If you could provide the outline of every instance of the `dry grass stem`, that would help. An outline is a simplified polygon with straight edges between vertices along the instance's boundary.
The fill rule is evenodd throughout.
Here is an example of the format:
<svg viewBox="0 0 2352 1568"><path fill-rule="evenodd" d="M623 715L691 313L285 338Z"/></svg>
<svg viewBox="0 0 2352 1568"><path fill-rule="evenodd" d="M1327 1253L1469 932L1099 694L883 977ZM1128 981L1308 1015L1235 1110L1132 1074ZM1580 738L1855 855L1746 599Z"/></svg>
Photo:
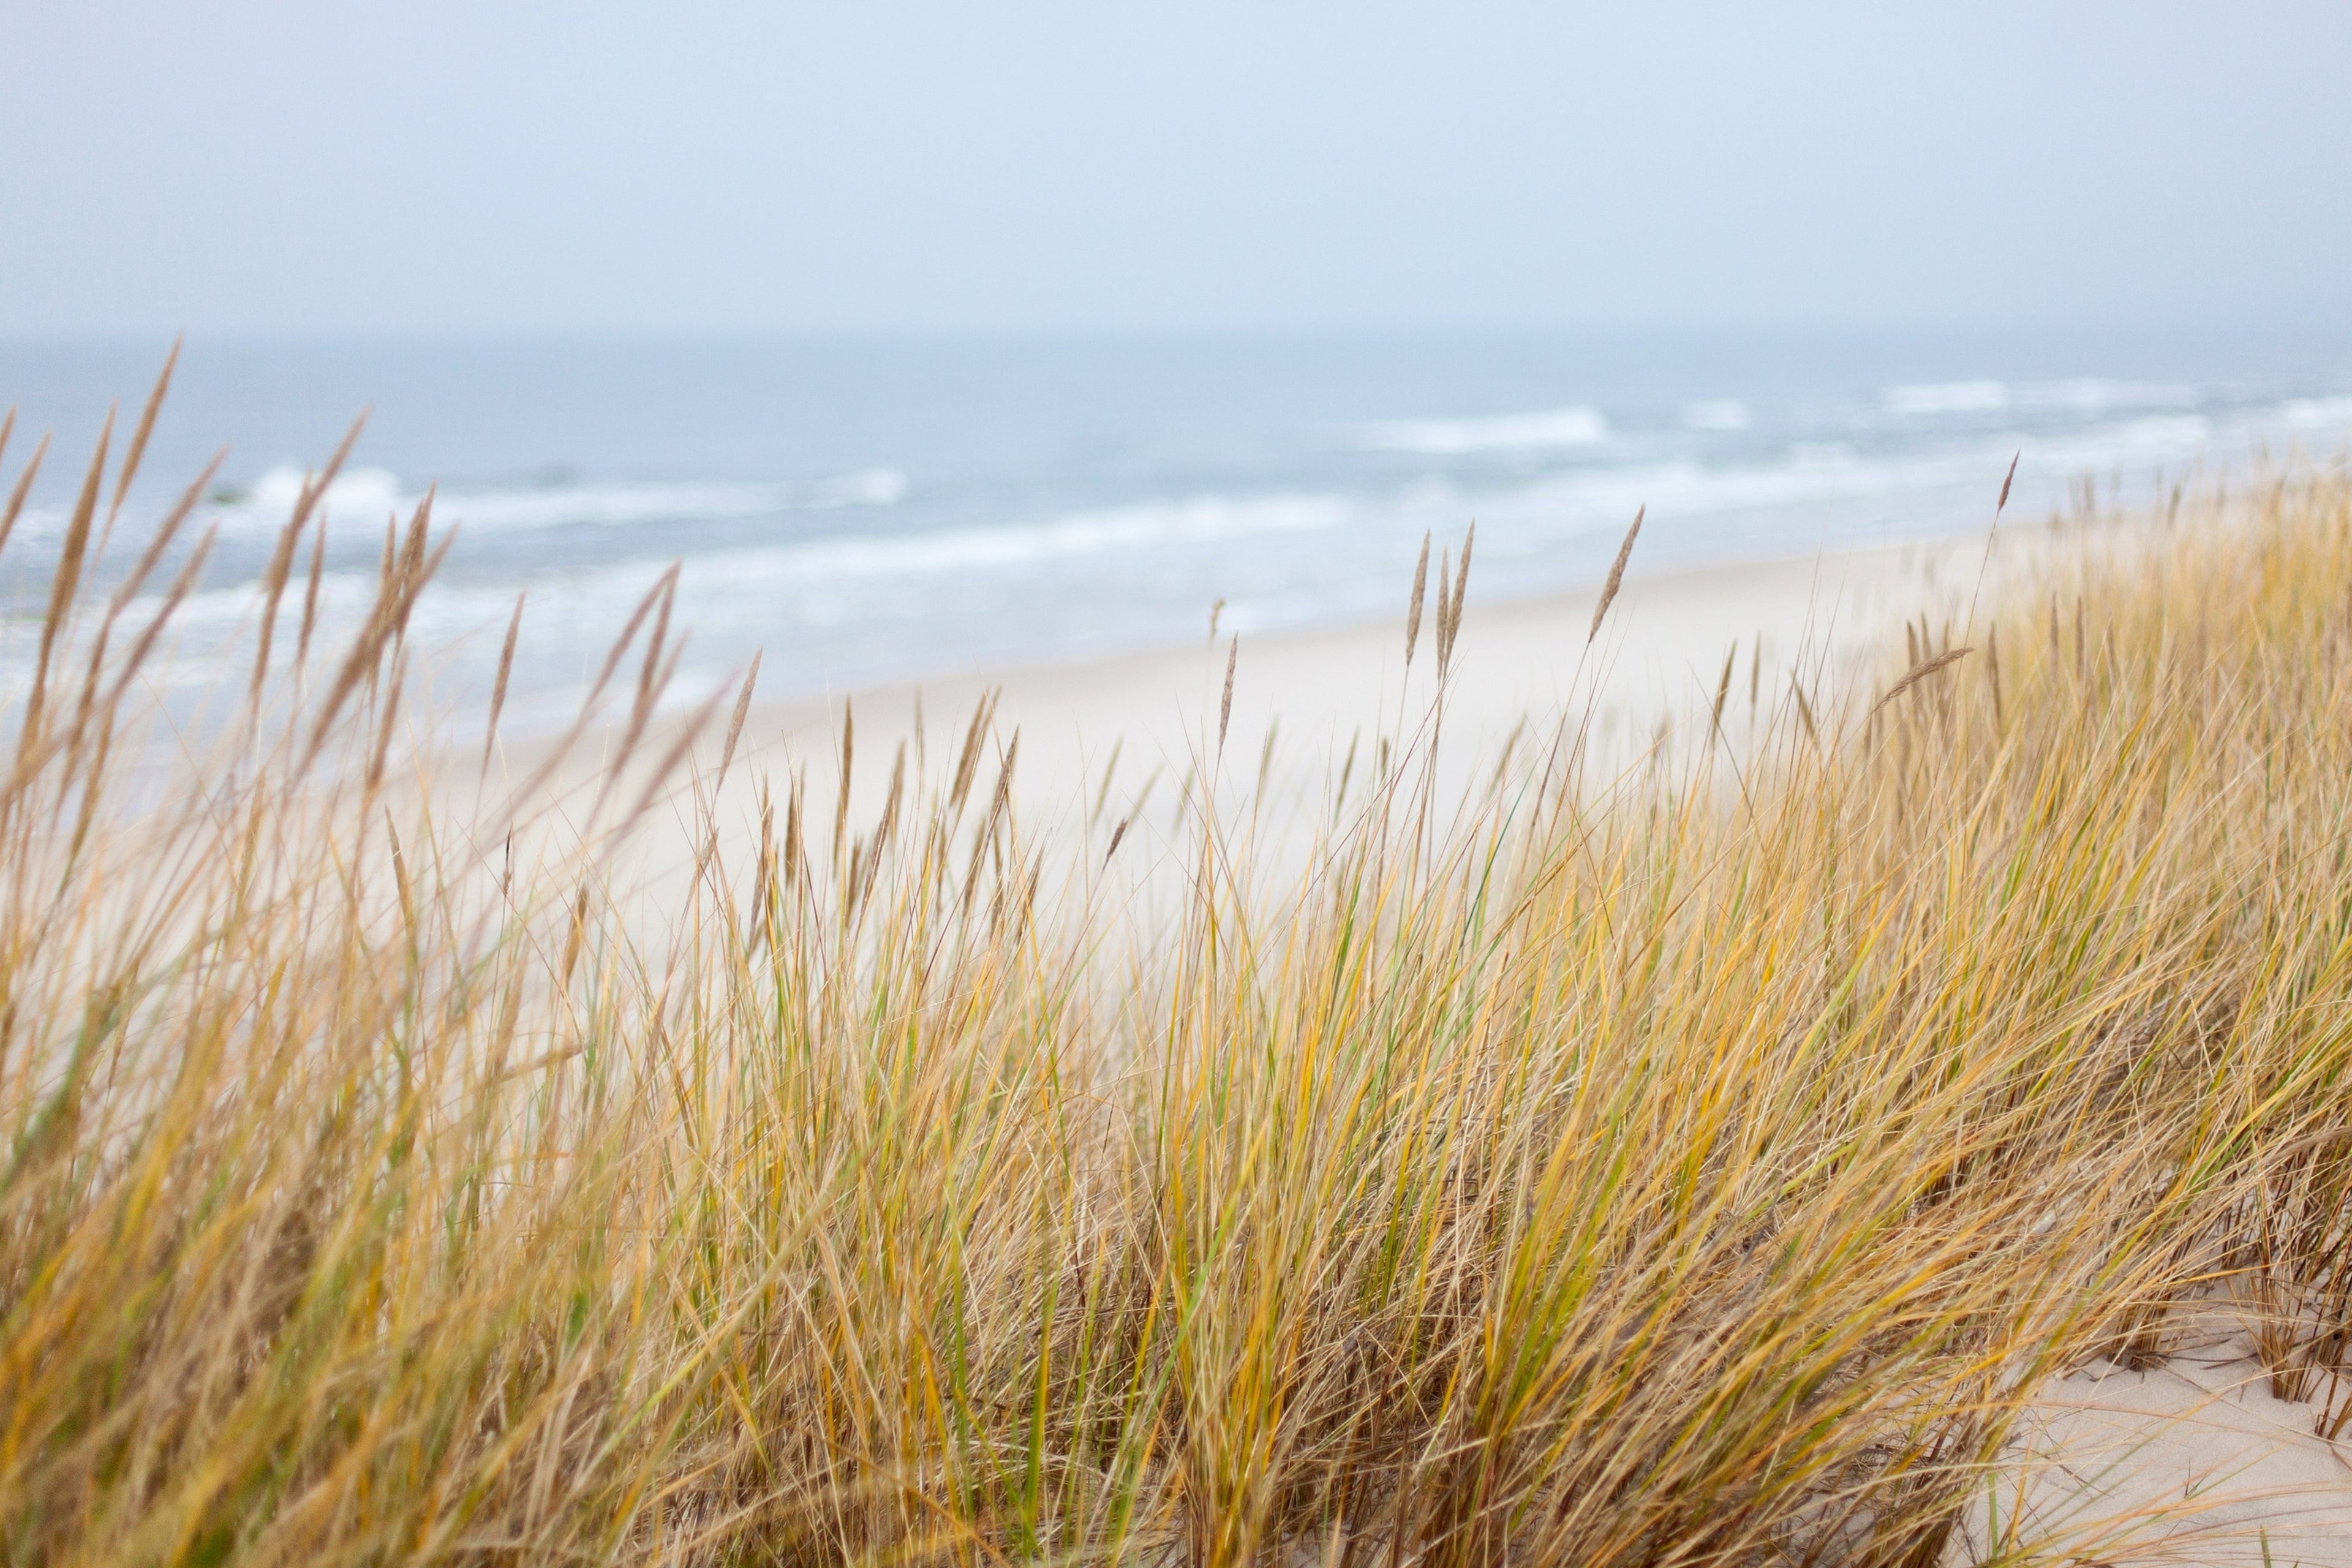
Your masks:
<svg viewBox="0 0 2352 1568"><path fill-rule="evenodd" d="M2325 469L2171 501L2146 528L2101 512L1969 632L1958 589L1867 667L1750 643L1749 714L1727 714L1739 645L1686 695L1712 734L1603 778L1578 714L1536 714L1491 745L1439 733L1446 681L1328 761L1268 731L1255 783L1199 754L1172 807L1152 769L1015 780L1022 740L982 696L949 769L867 723L894 761L853 800L857 726L844 707L835 800L751 743L753 668L669 716L687 613L669 574L635 607L574 720L518 786L488 775L521 626L509 618L480 768L449 778L410 618L448 546L423 508L389 532L373 600L343 628L320 606L320 518L300 509L270 550L215 753L132 702L209 558L198 483L118 567L97 524L104 443L65 531L0 789L0 1562L52 1564L1150 1564L1441 1568L2010 1564L2122 1560L2126 1550L2009 1507L2041 1471L2020 1447L2035 1399L2084 1368L2161 1365L2201 1313L2240 1311L2261 1377L2330 1433L2352 1420L2352 923L2344 894L2352 776L2352 479ZM1416 569L1407 644L1431 591L1437 662L1450 673L1465 609L1470 540ZM262 652L308 531L311 571L294 651ZM1989 675L1885 707L1960 658L1978 637ZM1617 595L1641 513L1601 591L1588 648ZM1223 753L1238 664L1232 638L1216 721Z"/></svg>
<svg viewBox="0 0 2352 1568"><path fill-rule="evenodd" d="M1918 661L1900 677L1874 703L1870 711L1874 713L1918 683L1940 672L1974 651L1973 647L1965 647L1947 650Z"/></svg>
<svg viewBox="0 0 2352 1568"><path fill-rule="evenodd" d="M1645 507L1640 508L1622 542L1601 587L1588 633L1588 646L1596 638L1603 620L1619 590L1646 511Z"/></svg>

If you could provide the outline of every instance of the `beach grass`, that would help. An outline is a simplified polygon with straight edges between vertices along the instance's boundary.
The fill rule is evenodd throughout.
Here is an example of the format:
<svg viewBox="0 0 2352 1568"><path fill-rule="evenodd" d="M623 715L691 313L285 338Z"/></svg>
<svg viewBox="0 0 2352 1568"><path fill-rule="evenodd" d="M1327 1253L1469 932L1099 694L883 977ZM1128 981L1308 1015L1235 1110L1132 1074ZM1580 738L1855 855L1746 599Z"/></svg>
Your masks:
<svg viewBox="0 0 2352 1568"><path fill-rule="evenodd" d="M305 505L271 560L250 685L208 742L155 762L140 684L202 551L180 539L102 595L83 581L137 467L99 452L70 528L0 786L0 1563L1095 1563L1348 1564L2063 1563L2091 1548L2000 1509L2025 1401L2076 1367L2160 1361L2183 1309L2223 1296L2256 1314L2272 1384L2341 1426L2352 1352L2352 484L2320 470L2109 523L1956 622L1917 625L1881 668L1764 681L1728 663L1703 718L1632 769L1601 768L1579 710L1539 716L1475 791L1438 788L1444 689L1363 748L1304 854L1271 850L1230 789L1161 800L1175 899L1126 898L1140 842L1118 815L1033 834L1012 787L1018 744L979 712L961 746L929 757L845 732L836 763L888 776L877 810L795 774L760 778L733 688L683 726L659 713L675 585L656 592L605 668L611 752L578 781L412 719L406 616L438 557L425 513L388 542L374 610L330 639L303 579ZM683 860L651 914L619 868L649 822L685 823ZM1461 623L1467 546L1427 584L1439 662ZM1204 731L1202 775L1249 775Z"/></svg>

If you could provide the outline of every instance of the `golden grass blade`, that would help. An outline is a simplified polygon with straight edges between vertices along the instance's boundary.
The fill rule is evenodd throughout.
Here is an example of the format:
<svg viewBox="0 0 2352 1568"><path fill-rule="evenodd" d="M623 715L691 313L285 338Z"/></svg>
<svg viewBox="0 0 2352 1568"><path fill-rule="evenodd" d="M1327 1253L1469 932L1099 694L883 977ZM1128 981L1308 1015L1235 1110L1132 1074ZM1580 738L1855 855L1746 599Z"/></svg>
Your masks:
<svg viewBox="0 0 2352 1568"><path fill-rule="evenodd" d="M1012 782L1018 756L1021 731L1015 727L1002 760L989 807L973 838L971 855L962 879L959 905L961 911L968 918L981 880L982 861L992 852L1001 853L1000 827L1010 800Z"/></svg>
<svg viewBox="0 0 2352 1568"><path fill-rule="evenodd" d="M657 603L653 626L647 639L633 708L632 731L641 727L654 696L655 677L662 663L670 622L675 606L678 577L674 574L666 580Z"/></svg>
<svg viewBox="0 0 2352 1568"><path fill-rule="evenodd" d="M481 770L485 776L495 749L499 725L509 687L527 594L518 593L502 644L488 710Z"/></svg>
<svg viewBox="0 0 2352 1568"><path fill-rule="evenodd" d="M216 524L207 529L189 554L158 607L120 663L105 705L110 708L119 703L152 653L179 606L200 580L219 531Z"/></svg>
<svg viewBox="0 0 2352 1568"><path fill-rule="evenodd" d="M837 866L842 856L849 811L855 757L854 700L844 699L844 717L839 754L838 779L832 839L832 853Z"/></svg>
<svg viewBox="0 0 2352 1568"><path fill-rule="evenodd" d="M1218 743L1221 750L1225 740L1230 720L1237 666L1238 638L1236 635L1230 642L1228 659L1223 679L1218 730Z"/></svg>
<svg viewBox="0 0 2352 1568"><path fill-rule="evenodd" d="M378 710L375 736L362 777L364 794L373 798L386 778L396 720L400 712L406 682L409 654L406 644L394 639L389 657L390 661Z"/></svg>
<svg viewBox="0 0 2352 1568"><path fill-rule="evenodd" d="M433 576L452 541L445 540L411 567L404 566L408 552L395 552L393 532L388 528L386 549L380 573L378 596L346 655L312 721L311 735L296 771L305 771L318 758L352 694L383 672L383 660L396 648L411 606ZM426 516L425 508L420 507L417 516Z"/></svg>
<svg viewBox="0 0 2352 1568"><path fill-rule="evenodd" d="M0 550L5 550L26 504L31 488L38 473L49 445L49 437L46 433L37 444L33 454L10 493L5 510L0 510Z"/></svg>
<svg viewBox="0 0 2352 1568"><path fill-rule="evenodd" d="M257 712L268 673L279 609L299 542L300 519L290 519L280 530L271 555L265 567L260 585L263 599L254 669L248 690L248 709Z"/></svg>
<svg viewBox="0 0 2352 1568"><path fill-rule="evenodd" d="M434 567L427 564L427 545L431 513L438 487L429 486L412 514L396 568L401 587L393 626L393 637L404 639L409 616L427 581L434 575ZM455 541L454 533L444 536L440 547L443 554Z"/></svg>
<svg viewBox="0 0 2352 1568"><path fill-rule="evenodd" d="M1729 691L1738 651L1738 645L1735 641L1727 649L1726 658L1710 707L1710 729L1715 733L1720 736L1723 710Z"/></svg>
<svg viewBox="0 0 2352 1568"><path fill-rule="evenodd" d="M617 824L614 838L625 837L653 805L697 740L708 727L725 691L723 688L706 698L688 717L669 747L648 775L636 800Z"/></svg>
<svg viewBox="0 0 2352 1568"><path fill-rule="evenodd" d="M1466 527L1462 554L1458 563L1454 587L1451 618L1457 630L1461 621L1466 593L1466 584L1475 536L1475 520Z"/></svg>
<svg viewBox="0 0 2352 1568"><path fill-rule="evenodd" d="M30 748L40 737L47 685L57 645L65 629L78 592L113 425L114 410L110 407L67 530L43 621L36 670L22 725L20 745Z"/></svg>
<svg viewBox="0 0 2352 1568"><path fill-rule="evenodd" d="M1442 677L1451 651L1450 595L1447 590L1452 570L1450 550L1441 549L1437 576L1438 590L1434 632L1435 652Z"/></svg>
<svg viewBox="0 0 2352 1568"><path fill-rule="evenodd" d="M2021 453L2021 449L2014 453L2000 489L1992 524L1989 530L1985 551L1981 559L1976 583L1972 589L1964 626L1973 627L1984 581L1988 572L2000 521L2008 502Z"/></svg>
<svg viewBox="0 0 2352 1568"><path fill-rule="evenodd" d="M1646 511L1644 506L1640 508L1623 540L1602 585L1588 633L1587 646L1596 638L1603 620L1619 590Z"/></svg>
<svg viewBox="0 0 2352 1568"><path fill-rule="evenodd" d="M346 462L370 416L364 409L352 422L323 468L314 474L307 475L285 529L289 537L298 536L309 521ZM388 577L393 568L393 542L388 528L383 572ZM429 511L432 492L429 489L421 510Z"/></svg>
<svg viewBox="0 0 2352 1568"><path fill-rule="evenodd" d="M1422 620L1423 602L1427 578L1432 535L1425 532L1417 562L1409 603L1405 648L1405 666L1409 670L1414 653Z"/></svg>
<svg viewBox="0 0 2352 1568"><path fill-rule="evenodd" d="M1909 669L1881 696L1869 711L1874 713L1921 681L1938 673L1975 650L1970 646L1948 650L1922 659Z"/></svg>
<svg viewBox="0 0 2352 1568"><path fill-rule="evenodd" d="M992 688L983 693L976 704L964 738L948 798L948 810L951 814L961 811L975 775L982 742L992 721L997 689Z"/></svg>
<svg viewBox="0 0 2352 1568"><path fill-rule="evenodd" d="M1988 657L1987 667L1993 707L1993 717L1996 732L2003 727L2004 709L1998 641L1998 626L1988 627L1986 647Z"/></svg>
<svg viewBox="0 0 2352 1568"><path fill-rule="evenodd" d="M531 799L562 769L593 721L604 696L625 655L657 603L674 583L681 568L674 563L639 602L609 648L605 658L572 722L510 799L515 809ZM310 755L315 756L329 731L327 722L355 679L371 664L377 648L367 646L369 633L364 633L347 658L331 699L314 727ZM614 785L614 772L607 769L596 796L599 808Z"/></svg>
<svg viewBox="0 0 2352 1568"><path fill-rule="evenodd" d="M583 820L593 823L619 785L625 770L646 731L662 694L668 686L678 649L665 656L678 574L675 565L656 588L657 600L653 626L645 646L637 684L627 721L614 750L604 764L598 791Z"/></svg>
<svg viewBox="0 0 2352 1568"><path fill-rule="evenodd" d="M1464 553L1457 565L1451 563L1445 552L1441 552L1438 585L1437 652L1441 676L1450 665L1461 618L1471 551L1475 539L1475 522L1465 533Z"/></svg>
<svg viewBox="0 0 2352 1568"><path fill-rule="evenodd" d="M320 595L322 582L325 531L323 526L313 533L310 565L308 574L296 659L298 668L307 668L310 645L317 623Z"/></svg>
<svg viewBox="0 0 2352 1568"><path fill-rule="evenodd" d="M593 708L609 684L627 649L634 642L637 632L657 605L666 602L673 590L682 567L675 562L661 576L636 606L614 642L583 704L583 710Z"/></svg>
<svg viewBox="0 0 2352 1568"><path fill-rule="evenodd" d="M1116 738L1103 768L1092 805L1087 819L1089 831L1097 825L1104 811L1123 750L1124 737Z"/></svg>
<svg viewBox="0 0 2352 1568"><path fill-rule="evenodd" d="M110 538L128 491L138 472L152 432L164 400L183 346L184 337L175 337L139 420L119 471L101 537L101 552L104 540Z"/></svg>
<svg viewBox="0 0 2352 1568"><path fill-rule="evenodd" d="M110 626L138 595L182 528L209 489L226 455L226 448L215 455L161 520L138 560L110 597L106 619Z"/></svg>
<svg viewBox="0 0 2352 1568"><path fill-rule="evenodd" d="M749 716L753 694L764 650L756 650L741 679L737 702L731 716L716 778L719 784L723 784ZM917 700L916 730L920 732L919 696Z"/></svg>
<svg viewBox="0 0 2352 1568"><path fill-rule="evenodd" d="M81 695L78 703L68 750L79 745L89 721L99 710L99 693L111 636L122 615L139 594L208 488L226 454L216 454L159 522L145 549L110 596L92 643Z"/></svg>

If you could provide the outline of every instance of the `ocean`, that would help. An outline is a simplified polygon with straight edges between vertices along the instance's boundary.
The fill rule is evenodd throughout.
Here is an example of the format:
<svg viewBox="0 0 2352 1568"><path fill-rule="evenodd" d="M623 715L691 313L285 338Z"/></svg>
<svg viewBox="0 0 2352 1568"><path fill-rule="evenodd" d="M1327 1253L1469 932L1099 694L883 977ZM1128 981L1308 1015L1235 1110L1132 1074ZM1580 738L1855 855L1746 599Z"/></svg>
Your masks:
<svg viewBox="0 0 2352 1568"><path fill-rule="evenodd" d="M1198 638L1213 614L1244 636L1400 611L1423 538L1478 527L1471 599L1533 595L1599 577L1638 507L1644 567L1786 554L1982 524L2012 456L2019 457L2011 519L2038 522L2084 482L2128 501L2178 481L2297 455L2335 458L2352 429L2352 332L1949 332L782 338L688 341L193 341L98 582L119 574L167 501L219 447L228 453L201 518L219 542L156 684L189 695L230 684L271 543L303 479L363 409L368 423L327 508L323 636L345 631L370 597L386 522L436 485L435 518L458 538L411 626L443 702L480 700L516 595L527 600L509 717L526 727L561 722L630 610L675 562L687 641L671 700L694 701L764 648L762 691L789 696ZM132 420L166 344L0 342L0 405L19 408L7 483L43 429L58 443L0 563L0 690L22 689L77 479L110 399Z"/></svg>

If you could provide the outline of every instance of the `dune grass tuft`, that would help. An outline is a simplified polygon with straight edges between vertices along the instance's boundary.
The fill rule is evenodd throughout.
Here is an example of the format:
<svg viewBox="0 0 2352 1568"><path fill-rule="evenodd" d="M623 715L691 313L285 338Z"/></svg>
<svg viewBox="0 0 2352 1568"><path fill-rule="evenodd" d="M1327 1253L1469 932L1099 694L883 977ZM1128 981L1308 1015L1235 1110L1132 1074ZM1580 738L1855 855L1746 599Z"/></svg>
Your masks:
<svg viewBox="0 0 2352 1568"><path fill-rule="evenodd" d="M1203 789L1187 790L1177 910L1148 917L1121 902L1103 849L1030 836L1011 790L1017 742L979 712L945 779L900 751L883 809L864 821L779 775L740 840L691 736L730 702L729 762L747 711L730 688L675 736L651 717L675 652L666 578L596 683L639 660L617 753L585 792L553 793L551 763L504 795L419 787L457 746L399 742L409 612L440 555L423 510L387 547L376 605L341 647L313 644L316 546L298 647L258 658L244 720L205 763L130 763L139 680L185 584L91 601L78 546L62 569L0 788L0 1563L33 1564L1184 1562L1401 1564L2025 1562L2075 1547L1958 1529L2008 1464L2021 1400L2093 1357L2161 1359L2175 1313L2220 1291L2264 1305L2268 1372L2337 1428L2352 1418L2352 485L2326 475L2246 492L2148 541L2049 569L2075 633L2042 637L2036 594L2005 595L1970 662L1942 636L1843 695L1811 685L1726 720L1727 661L1703 758L1601 779L1574 712L1537 726L1474 797L1432 799L1433 718L1403 725L1297 872L1271 869ZM611 845L668 801L685 815L692 868L649 925L612 874ZM271 611L294 573L305 506L269 563ZM1462 585L1439 571L1441 659L1459 628ZM73 527L97 515L102 448Z"/></svg>

